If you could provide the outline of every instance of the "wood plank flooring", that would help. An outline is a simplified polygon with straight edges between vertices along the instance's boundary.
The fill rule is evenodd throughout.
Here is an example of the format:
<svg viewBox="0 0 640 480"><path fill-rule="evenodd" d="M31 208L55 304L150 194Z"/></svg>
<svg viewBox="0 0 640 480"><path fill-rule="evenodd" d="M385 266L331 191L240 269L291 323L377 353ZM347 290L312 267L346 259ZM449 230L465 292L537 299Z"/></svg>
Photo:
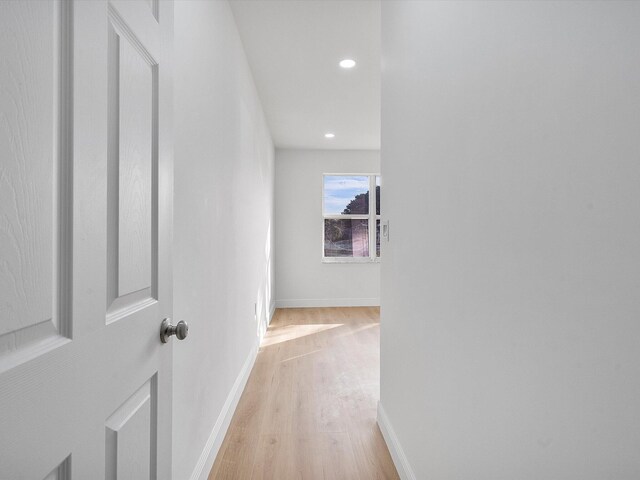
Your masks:
<svg viewBox="0 0 640 480"><path fill-rule="evenodd" d="M265 336L250 376L228 431L209 476L209 480L235 479L242 480L267 479L352 480L399 479L376 422L376 411L379 394L379 309L375 307L355 307L351 308L320 308L278 309Z"/></svg>

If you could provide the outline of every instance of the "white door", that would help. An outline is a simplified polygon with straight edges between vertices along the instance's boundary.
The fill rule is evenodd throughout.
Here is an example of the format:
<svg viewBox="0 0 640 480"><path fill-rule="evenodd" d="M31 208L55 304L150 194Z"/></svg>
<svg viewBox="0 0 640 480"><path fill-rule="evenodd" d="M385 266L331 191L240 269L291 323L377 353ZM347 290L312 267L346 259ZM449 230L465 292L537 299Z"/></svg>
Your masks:
<svg viewBox="0 0 640 480"><path fill-rule="evenodd" d="M173 4L169 1L147 0L0 0L0 480L35 479L169 479L171 470L171 408L172 342L161 344L159 336L161 320L172 313L171 242L172 217L171 58Z"/></svg>

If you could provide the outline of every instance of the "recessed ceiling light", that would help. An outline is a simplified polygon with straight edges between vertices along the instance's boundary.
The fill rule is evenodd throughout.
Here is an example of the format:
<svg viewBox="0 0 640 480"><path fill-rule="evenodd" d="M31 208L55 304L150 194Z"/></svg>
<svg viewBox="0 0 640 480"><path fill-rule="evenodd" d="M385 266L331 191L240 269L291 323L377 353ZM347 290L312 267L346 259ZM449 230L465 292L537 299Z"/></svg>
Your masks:
<svg viewBox="0 0 640 480"><path fill-rule="evenodd" d="M356 64L356 62L352 59L345 59L339 62L340 67L347 69L353 68Z"/></svg>
<svg viewBox="0 0 640 480"><path fill-rule="evenodd" d="M328 139L336 137L334 133L327 133L324 135L326 139L327 137Z"/></svg>

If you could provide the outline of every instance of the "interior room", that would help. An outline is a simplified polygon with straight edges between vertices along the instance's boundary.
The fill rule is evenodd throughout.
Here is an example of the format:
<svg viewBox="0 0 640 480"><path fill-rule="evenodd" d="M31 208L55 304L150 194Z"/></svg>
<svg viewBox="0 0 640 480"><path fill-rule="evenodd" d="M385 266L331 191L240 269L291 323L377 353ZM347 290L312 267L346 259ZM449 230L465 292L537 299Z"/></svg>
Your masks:
<svg viewBox="0 0 640 480"><path fill-rule="evenodd" d="M0 13L0 480L373 480L635 480L640 478L640 249L640 2L621 0L392 0L1 0Z"/></svg>

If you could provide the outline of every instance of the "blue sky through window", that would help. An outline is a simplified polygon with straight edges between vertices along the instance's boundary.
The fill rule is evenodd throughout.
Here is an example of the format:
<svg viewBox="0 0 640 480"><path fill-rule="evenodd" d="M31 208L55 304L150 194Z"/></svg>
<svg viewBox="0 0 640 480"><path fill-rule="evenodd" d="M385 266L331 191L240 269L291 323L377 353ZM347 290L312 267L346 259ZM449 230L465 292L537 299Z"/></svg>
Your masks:
<svg viewBox="0 0 640 480"><path fill-rule="evenodd" d="M369 176L337 176L329 175L324 177L324 214L329 215L334 215L341 214L347 205L359 194L366 193L369 189Z"/></svg>

